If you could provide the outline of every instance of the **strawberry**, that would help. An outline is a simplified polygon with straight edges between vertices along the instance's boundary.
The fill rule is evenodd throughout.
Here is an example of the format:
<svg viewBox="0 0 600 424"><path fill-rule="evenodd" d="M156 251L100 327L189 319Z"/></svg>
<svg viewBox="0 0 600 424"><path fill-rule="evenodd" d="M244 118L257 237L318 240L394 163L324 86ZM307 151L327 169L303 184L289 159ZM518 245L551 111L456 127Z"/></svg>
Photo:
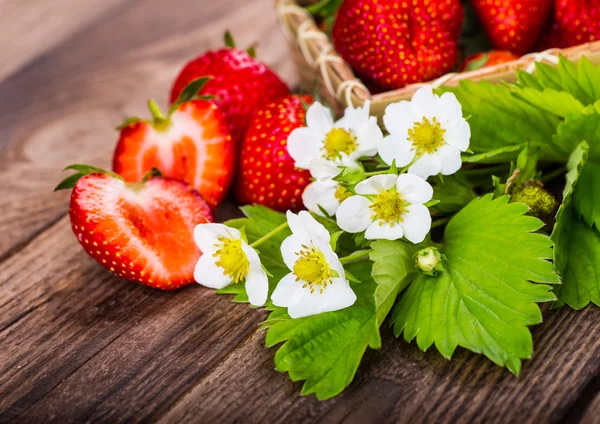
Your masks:
<svg viewBox="0 0 600 424"><path fill-rule="evenodd" d="M61 183L56 189L73 188L69 210L72 229L82 247L94 260L117 276L163 290L171 290L193 283L194 268L201 254L193 239L193 230L197 224L213 221L210 210L199 194L183 182L166 178L155 178L139 183L127 183L117 175L84 165L73 165L67 168L79 171Z"/></svg>
<svg viewBox="0 0 600 424"><path fill-rule="evenodd" d="M216 51L209 51L186 64L177 77L171 90L171 102L175 101L186 86L193 80L200 77L209 76L213 78L200 90L200 94L211 94L215 96L214 101L224 113L229 124L233 138L239 144L242 140L255 110L267 103L290 93L289 89L272 70L254 58L252 49L248 52L236 48L231 36L227 33L225 38L227 47Z"/></svg>
<svg viewBox="0 0 600 424"><path fill-rule="evenodd" d="M195 99L196 93L208 81L207 77L192 81L177 101L173 104L166 118L152 100L149 104L153 115L153 121L128 120L122 127L113 160L113 170L129 182L140 181L143 176L153 168L159 169L164 175L186 182L199 192L208 204L214 208L223 200L232 181L235 170L235 144L232 139L225 118L216 105L205 99Z"/></svg>
<svg viewBox="0 0 600 424"><path fill-rule="evenodd" d="M506 50L520 55L530 52L534 47L552 9L553 0L470 0L475 11L483 25L492 45L499 50Z"/></svg>
<svg viewBox="0 0 600 424"><path fill-rule="evenodd" d="M305 105L313 103L313 98L306 95L302 96L292 95L278 100L257 111L255 118L249 128L241 148L238 177L235 188L238 200L243 204L258 203L280 211L290 210L299 210L302 206L302 193L310 181L310 175L309 171L297 169L294 165L294 161L290 156L287 149L287 140L290 133L296 128L305 125L305 118L306 114Z"/></svg>
<svg viewBox="0 0 600 424"><path fill-rule="evenodd" d="M400 88L408 84L430 80L441 76L453 70L458 60L458 41L460 34L463 16L463 10L460 0L345 0L340 7L332 31L332 36L336 50L367 83L373 83L385 89Z"/></svg>
<svg viewBox="0 0 600 424"><path fill-rule="evenodd" d="M600 0L556 0L555 7L555 19L559 27L561 38L566 46L573 46L593 41L600 40Z"/></svg>
<svg viewBox="0 0 600 424"><path fill-rule="evenodd" d="M519 56L507 51L491 50L493 51L477 53L465 59L461 67L460 71L470 71L483 68L490 67L500 64L518 60L520 56Z"/></svg>

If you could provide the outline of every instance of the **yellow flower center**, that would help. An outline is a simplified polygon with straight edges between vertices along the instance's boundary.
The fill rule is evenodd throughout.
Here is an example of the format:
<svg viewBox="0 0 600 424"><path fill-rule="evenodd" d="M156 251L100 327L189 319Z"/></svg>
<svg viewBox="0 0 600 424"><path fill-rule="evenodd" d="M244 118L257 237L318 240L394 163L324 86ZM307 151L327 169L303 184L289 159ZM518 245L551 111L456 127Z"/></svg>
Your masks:
<svg viewBox="0 0 600 424"><path fill-rule="evenodd" d="M325 151L323 157L330 160L337 158L342 153L350 154L355 151L357 147L356 138L349 132L340 128L334 128L326 135L324 143L324 149Z"/></svg>
<svg viewBox="0 0 600 424"><path fill-rule="evenodd" d="M222 237L219 237L220 244L214 245L220 248L212 255L219 259L214 263L223 269L225 274L230 276L235 284L244 279L249 269L249 262L245 253L242 248L241 240L237 239L230 239Z"/></svg>
<svg viewBox="0 0 600 424"><path fill-rule="evenodd" d="M334 196L340 203L349 198L352 194L348 189L340 185L336 190L334 194Z"/></svg>
<svg viewBox="0 0 600 424"><path fill-rule="evenodd" d="M301 280L305 282L303 288L310 287L310 293L313 294L317 286L321 295L328 284L332 284L331 278L333 274L322 252L314 248L309 248L304 245L301 251L296 253L298 256L293 268L293 273L296 277L296 282Z"/></svg>
<svg viewBox="0 0 600 424"><path fill-rule="evenodd" d="M379 219L393 226L396 222L403 222L403 218L402 216L406 211L407 202L403 200L399 194L394 190L389 190L380 193L375 196L373 203L369 206L374 212L372 219Z"/></svg>
<svg viewBox="0 0 600 424"><path fill-rule="evenodd" d="M420 122L414 124L413 128L409 129L408 134L408 138L417 149L417 154L420 155L426 153L430 154L436 152L444 143L444 137L445 131L435 117L430 123L429 118L425 118Z"/></svg>

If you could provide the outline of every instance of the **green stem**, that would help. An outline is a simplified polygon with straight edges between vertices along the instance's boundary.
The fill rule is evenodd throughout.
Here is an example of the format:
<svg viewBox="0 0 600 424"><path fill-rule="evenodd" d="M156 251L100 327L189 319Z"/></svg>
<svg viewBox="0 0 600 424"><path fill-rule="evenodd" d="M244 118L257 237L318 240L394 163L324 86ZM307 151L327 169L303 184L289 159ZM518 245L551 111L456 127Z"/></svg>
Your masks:
<svg viewBox="0 0 600 424"><path fill-rule="evenodd" d="M565 174L566 173L566 169L562 167L560 168L555 170L551 172L543 174L541 178L542 182L546 183L552 180Z"/></svg>
<svg viewBox="0 0 600 424"><path fill-rule="evenodd" d="M389 173L389 169L381 171L368 172L364 174L367 177L378 175L388 174Z"/></svg>
<svg viewBox="0 0 600 424"><path fill-rule="evenodd" d="M445 224L450 221L451 217L446 217L448 218L443 218L433 222L431 226L431 229L441 226Z"/></svg>
<svg viewBox="0 0 600 424"><path fill-rule="evenodd" d="M346 264L352 262L361 260L367 258L371 252L370 248L369 250L361 250L349 255L339 259L342 264Z"/></svg>
<svg viewBox="0 0 600 424"><path fill-rule="evenodd" d="M164 115L160 109L160 108L154 99L150 99L148 102L148 106L155 121L163 121L167 119Z"/></svg>
<svg viewBox="0 0 600 424"><path fill-rule="evenodd" d="M251 244L250 243L250 247L256 248L257 247L278 233L288 227L288 225L287 221L286 221L268 233Z"/></svg>

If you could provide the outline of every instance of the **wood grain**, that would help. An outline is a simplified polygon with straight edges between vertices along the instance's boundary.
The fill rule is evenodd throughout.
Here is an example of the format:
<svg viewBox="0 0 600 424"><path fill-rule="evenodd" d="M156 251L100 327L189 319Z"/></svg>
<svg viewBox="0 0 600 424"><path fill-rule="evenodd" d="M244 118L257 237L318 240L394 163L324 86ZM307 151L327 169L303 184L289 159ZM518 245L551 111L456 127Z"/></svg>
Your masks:
<svg viewBox="0 0 600 424"><path fill-rule="evenodd" d="M63 0L39 1L37 8L15 0L0 0L0 65L0 287L0 422L280 422L421 423L470 422L493 423L600 422L600 310L590 307L581 312L545 310L545 322L534 330L535 357L525 363L519 379L480 356L460 350L452 361L443 360L434 350L422 354L416 346L393 338L387 325L383 331L384 348L368 352L352 385L340 397L324 402L300 395L301 384L274 370L274 349L264 348L264 334L255 327L267 315L195 285L174 293L163 293L112 277L84 253L70 231L65 213L69 194L50 191L61 177L60 169L73 161L108 166L117 136L113 128L129 115L144 115L147 97L156 97L164 106L172 80L185 61L205 50L220 46L223 31L230 27L241 44L260 40L259 56L274 67L292 86L298 81L275 17L272 0L171 1L149 0L130 2L119 0L75 2ZM229 202L217 213L220 220L235 214L235 207ZM7 42L7 36L19 39L18 48Z"/></svg>

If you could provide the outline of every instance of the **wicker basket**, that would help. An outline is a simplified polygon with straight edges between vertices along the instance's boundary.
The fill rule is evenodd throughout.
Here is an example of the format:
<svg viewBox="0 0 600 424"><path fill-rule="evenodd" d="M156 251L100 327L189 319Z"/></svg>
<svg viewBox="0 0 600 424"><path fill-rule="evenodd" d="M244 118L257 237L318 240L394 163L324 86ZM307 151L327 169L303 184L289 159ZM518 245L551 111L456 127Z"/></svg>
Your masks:
<svg viewBox="0 0 600 424"><path fill-rule="evenodd" d="M366 100L371 100L371 112L381 118L387 105L401 100L410 99L417 89L424 86L439 87L443 85L456 86L460 80L486 80L492 82L506 81L510 83L516 81L516 69L532 72L535 68L535 62L543 62L554 65L558 64L558 56L562 55L572 60L577 60L585 55L595 64L600 64L600 41L593 42L565 49L553 49L538 53L529 54L515 61L467 72L447 74L435 80L424 83L412 84L400 89L372 95L362 82L355 77L352 70L336 52L328 36L319 29L312 17L305 9L299 6L297 0L276 0L277 12L282 27L290 42L294 58L303 87L308 91L313 90L316 82L319 93L331 103L339 111L347 105L361 106Z"/></svg>

